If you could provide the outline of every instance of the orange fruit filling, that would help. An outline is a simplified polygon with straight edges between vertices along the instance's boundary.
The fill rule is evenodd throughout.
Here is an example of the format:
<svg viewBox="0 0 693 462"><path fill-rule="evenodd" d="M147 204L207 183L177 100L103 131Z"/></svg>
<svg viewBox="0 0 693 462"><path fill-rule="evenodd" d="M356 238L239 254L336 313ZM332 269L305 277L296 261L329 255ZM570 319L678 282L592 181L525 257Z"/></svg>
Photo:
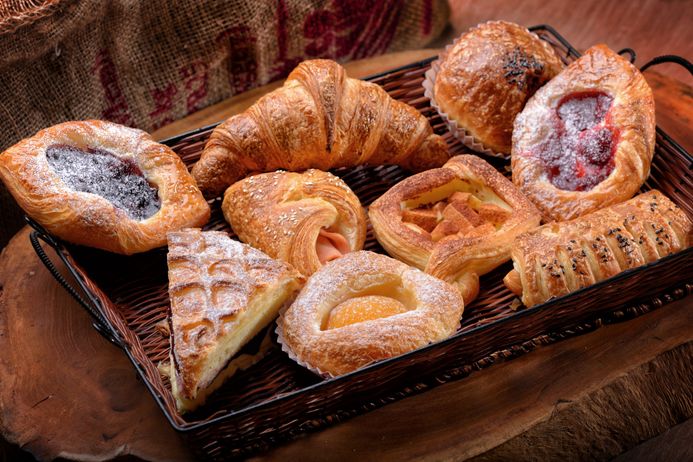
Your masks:
<svg viewBox="0 0 693 462"><path fill-rule="evenodd" d="M334 329L361 322L387 317L408 311L406 307L399 301L389 297L377 295L368 295L354 298L344 301L332 309L327 322L326 329Z"/></svg>

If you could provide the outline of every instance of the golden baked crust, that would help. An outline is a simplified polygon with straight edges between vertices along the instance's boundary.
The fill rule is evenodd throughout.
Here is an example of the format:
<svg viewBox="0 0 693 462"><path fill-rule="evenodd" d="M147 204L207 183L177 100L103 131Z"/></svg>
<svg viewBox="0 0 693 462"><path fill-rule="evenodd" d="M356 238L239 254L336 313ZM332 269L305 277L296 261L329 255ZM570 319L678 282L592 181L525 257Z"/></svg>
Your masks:
<svg viewBox="0 0 693 462"><path fill-rule="evenodd" d="M446 338L453 334L459 326L464 304L459 293L453 286L386 256L366 251L357 251L326 264L310 278L296 300L279 318L277 331L283 349L298 362L314 371L327 376L341 375L380 360L396 356ZM345 301L375 295L392 298L406 307L405 312L386 317L366 320L341 327L328 329L326 323L331 311Z"/></svg>
<svg viewBox="0 0 693 462"><path fill-rule="evenodd" d="M235 183L225 191L222 209L225 217L241 240L265 252L272 257L281 259L291 264L304 275L311 275L323 265L324 257L318 253L318 241L325 231L343 236L349 251L362 250L366 235L366 216L358 198L341 179L331 174L318 170L311 169L303 173L295 173L282 171L255 175ZM340 249L335 248L334 255L327 257L332 258L342 255Z"/></svg>
<svg viewBox="0 0 693 462"><path fill-rule="evenodd" d="M331 60L310 60L302 63L290 74L282 87L264 96L244 112L234 116L221 124L213 131L200 160L194 167L192 173L206 197L218 196L230 185L252 172L267 172L279 169L299 171L314 167L322 170L366 164L374 165L395 164L417 171L441 165L448 159L447 146L441 137L434 134L426 118L415 109L391 98L379 85L347 77L343 67Z"/></svg>
<svg viewBox="0 0 693 462"><path fill-rule="evenodd" d="M292 300L304 281L303 277L288 264L272 259L260 251L232 239L224 232L187 229L169 233L168 272L171 306L170 323L172 391L180 412L189 411L201 403L200 396L205 397L222 382L216 379L230 364L231 358L264 327L274 319L282 306Z"/></svg>
<svg viewBox="0 0 693 462"><path fill-rule="evenodd" d="M409 177L394 186L370 206L369 215L376 238L389 254L402 261L446 281L457 285L463 295L466 305L475 298L479 289L478 277L492 270L510 258L510 244L517 235L539 225L540 213L517 189L512 183L481 158L473 155L462 155L451 158L442 168L429 170ZM456 192L470 193L473 226L450 234L435 242L432 234L405 222L403 218L406 211L420 205L434 203L450 196ZM437 226L444 221L444 210L437 220ZM502 215L498 220L489 211Z"/></svg>
<svg viewBox="0 0 693 462"><path fill-rule="evenodd" d="M693 242L693 226L687 215L669 199L657 190L652 190L622 203L608 207L567 222L551 223L517 237L513 243L511 252L514 268L505 279L506 285L521 298L524 304L529 307L593 284L631 268L638 267L689 247Z"/></svg>
<svg viewBox="0 0 693 462"><path fill-rule="evenodd" d="M209 219L210 209L182 161L170 148L156 142L145 132L104 121L66 122L40 131L35 135L16 144L0 155L0 177L22 209L51 233L67 241L124 254L141 252L166 245L166 232L190 226L202 226ZM151 216L141 219L131 217L128 212L100 195L79 191L69 186L49 163L46 152L56 146L64 146L68 149L90 150L84 156L96 151L105 152L139 169L147 182L158 189L159 210Z"/></svg>
<svg viewBox="0 0 693 462"><path fill-rule="evenodd" d="M512 154L512 174L514 183L533 201L541 211L545 220L568 220L632 197L648 177L655 144L655 122L653 94L642 74L630 63L604 45L598 45L591 48L535 94L515 121ZM566 96L591 92L602 92L614 99L604 121L614 128L616 146L613 155L613 171L603 180L589 190L563 190L551 183L544 167L534 151L554 134L551 125L555 119L557 109Z"/></svg>
<svg viewBox="0 0 693 462"><path fill-rule="evenodd" d="M440 109L483 144L497 153L510 153L514 119L537 89L557 74L564 66L550 45L519 25L502 21L491 21L474 27L457 39L453 46L440 57L440 69L436 77L434 87L435 99Z"/></svg>

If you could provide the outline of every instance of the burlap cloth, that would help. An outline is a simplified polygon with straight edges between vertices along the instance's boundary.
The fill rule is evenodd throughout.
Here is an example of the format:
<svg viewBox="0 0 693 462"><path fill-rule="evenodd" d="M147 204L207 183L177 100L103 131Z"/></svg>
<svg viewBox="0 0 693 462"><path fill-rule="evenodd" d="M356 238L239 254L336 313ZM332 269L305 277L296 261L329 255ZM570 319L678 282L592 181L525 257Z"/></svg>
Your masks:
<svg viewBox="0 0 693 462"><path fill-rule="evenodd" d="M150 131L225 98L283 77L302 60L315 57L328 57L342 62L402 49L424 47L441 32L448 21L447 0L267 0L259 1L237 0L5 0L0 6L0 151L43 128L65 120L100 118ZM3 187L0 193L0 247L19 228L21 214Z"/></svg>

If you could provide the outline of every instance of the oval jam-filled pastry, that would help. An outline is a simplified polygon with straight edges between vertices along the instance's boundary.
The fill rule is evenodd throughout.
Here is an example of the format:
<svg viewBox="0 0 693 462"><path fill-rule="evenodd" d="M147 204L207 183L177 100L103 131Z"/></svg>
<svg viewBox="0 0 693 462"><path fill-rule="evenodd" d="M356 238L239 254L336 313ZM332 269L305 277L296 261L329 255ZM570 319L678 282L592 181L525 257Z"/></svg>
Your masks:
<svg viewBox="0 0 693 462"><path fill-rule="evenodd" d="M644 265L663 257L690 247L693 240L693 225L685 213L659 191L652 190L622 203L605 208L570 221L547 224L517 237L512 245L513 270L505 277L504 282L509 289L521 298L525 306L529 307L602 281L628 269Z"/></svg>
<svg viewBox="0 0 693 462"><path fill-rule="evenodd" d="M281 171L255 175L237 182L226 190L222 206L224 216L240 239L272 256L290 263L304 275L311 275L324 264L349 252L363 249L366 235L366 216L358 198L342 180L332 174L311 168L303 173Z"/></svg>
<svg viewBox="0 0 693 462"><path fill-rule="evenodd" d="M170 148L156 142L145 132L104 121L93 120L63 123L40 131L35 135L16 144L0 155L0 177L22 209L52 234L70 242L124 254L143 252L166 244L166 232L188 227L201 226L209 220L210 209L182 161Z"/></svg>
<svg viewBox="0 0 693 462"><path fill-rule="evenodd" d="M444 339L453 334L459 327L464 305L461 295L456 288L441 280L384 255L366 251L350 253L325 265L310 277L294 302L277 320L278 341L282 344L282 349L300 364L321 375L330 377L345 374L377 361L396 356Z"/></svg>
<svg viewBox="0 0 693 462"><path fill-rule="evenodd" d="M598 45L591 48L536 93L515 120L512 151L512 175L514 183L530 198L541 211L545 220L568 220L627 199L637 193L649 174L655 140L654 96L643 76L633 65L604 45Z"/></svg>
<svg viewBox="0 0 693 462"><path fill-rule="evenodd" d="M475 298L479 289L479 277L510 259L510 244L516 236L539 225L540 221L539 211L518 190L512 183L485 161L475 155L461 155L451 159L441 168L429 170L405 179L386 192L369 207L369 215L376 238L389 254L406 263L458 286L467 304Z"/></svg>

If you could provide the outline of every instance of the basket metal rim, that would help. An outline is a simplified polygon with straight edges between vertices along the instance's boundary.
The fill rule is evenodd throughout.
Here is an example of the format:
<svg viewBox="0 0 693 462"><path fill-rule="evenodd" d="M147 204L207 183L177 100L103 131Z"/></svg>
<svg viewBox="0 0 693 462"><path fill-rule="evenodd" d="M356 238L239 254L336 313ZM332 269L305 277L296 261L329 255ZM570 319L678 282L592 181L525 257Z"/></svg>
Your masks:
<svg viewBox="0 0 693 462"><path fill-rule="evenodd" d="M226 420L237 418L292 398L298 395L336 383L347 381L388 364L409 359L414 356L450 343L459 341L466 336L502 326L504 323L517 320L543 310L550 310L552 306L579 295L585 291L596 290L600 288L634 276L653 267L666 265L674 259L685 258L693 255L693 246L643 266L630 269L595 284L531 307L519 310L510 315L464 331L457 332L448 338L401 355L376 362L355 371L298 389L207 420L182 424L178 423L168 409L162 397L153 387L140 364L131 352L132 345L124 345L123 349L139 376L172 427L180 434L200 430ZM82 279L89 276L70 264L65 264L74 275L80 274L75 279L88 298L95 306L102 307L106 304L114 304L110 299L104 300L87 288ZM212 129L222 122L218 122L169 137L159 142L171 146L185 139ZM374 80L389 74L419 67L435 60L437 56L427 58L376 74L368 76L363 80ZM547 31L564 46L576 58L581 54L551 26L543 24L530 27L530 31ZM657 127L657 133L684 155L688 161L693 163L693 157L663 130ZM39 231L59 244L58 253L70 254L69 248L38 225L31 224ZM110 326L117 334L121 334L118 330Z"/></svg>

